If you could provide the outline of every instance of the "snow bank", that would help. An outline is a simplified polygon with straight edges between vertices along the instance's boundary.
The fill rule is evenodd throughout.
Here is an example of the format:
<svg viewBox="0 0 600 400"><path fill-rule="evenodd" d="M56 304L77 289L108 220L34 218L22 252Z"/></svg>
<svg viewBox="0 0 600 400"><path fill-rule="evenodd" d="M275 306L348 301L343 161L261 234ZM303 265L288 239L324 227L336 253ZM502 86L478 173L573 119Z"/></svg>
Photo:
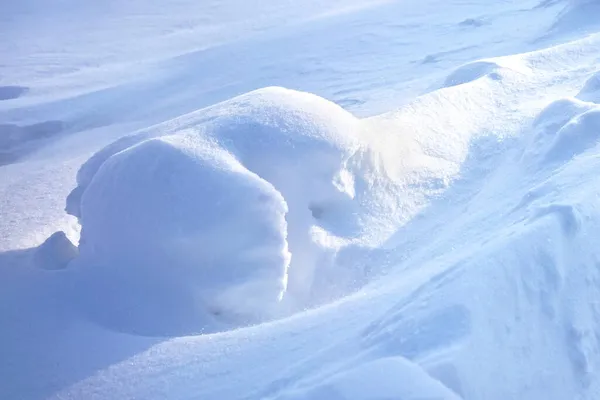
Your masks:
<svg viewBox="0 0 600 400"><path fill-rule="evenodd" d="M153 334L211 330L258 321L284 311L279 300L286 298L286 307L295 307L309 298L317 264L328 258L335 249L328 244L327 237L341 233L353 220L353 177L344 164L359 145L356 120L341 108L317 96L274 88L257 91L161 125L150 131L120 140L94 155L79 171L77 187L67 199L67 211L79 218L82 229L77 262L82 287L86 288L86 308L105 323L120 329Z"/></svg>
<svg viewBox="0 0 600 400"><path fill-rule="evenodd" d="M404 204L390 194L390 202L404 207L407 222L386 248L386 256L368 264L376 268L387 263L390 272L359 294L286 320L220 334L172 339L63 390L56 398L111 397L131 398L195 397L211 399L276 398L410 398L416 390L431 397L477 399L535 398L593 398L598 392L598 308L594 300L599 280L597 246L598 216L597 175L599 158L591 154L595 141L594 104L576 98L558 99L577 92L597 59L597 40L515 57L515 65L524 60L533 72L512 74L496 59L502 80L480 79L425 95L386 117L370 119L368 134L380 140L365 152L360 141L350 136L349 144L331 145L338 136L322 128L327 126L307 105L299 108L300 96L280 90L260 91L178 119L100 152L81 170L80 191L70 198L78 205L86 239L86 198L102 172L118 158L154 141L210 143L280 192L287 205L287 238L292 255L288 272L290 284L283 298L289 294L295 265L293 245L292 194L284 183L297 178L299 187L318 179L318 169L296 167L295 145L309 153L324 150L324 159L330 160L342 185L341 196L330 210L308 214L308 203L296 202L330 240L348 233L328 211L351 210L363 194L390 187L404 196ZM161 303L131 310L131 318L146 313L174 329L163 315L178 309ZM348 121L347 128L362 140L362 124L331 106L328 117ZM125 294L97 288L92 274L88 288L107 294L100 300L121 303ZM140 283L124 286L141 306ZM435 189L440 196L430 202L413 194ZM546 102L555 100L529 125L540 104L542 93ZM376 212L393 219L379 200L370 204ZM258 140L246 142L241 132L257 132ZM130 176L149 174L144 161ZM361 165L371 162L370 176L358 174ZM80 270L96 270L93 256ZM110 271L110 282L119 282L118 271ZM131 274L141 282L148 278L135 270ZM328 253L310 240L319 255ZM239 314L235 308L224 314L230 318ZM286 141L270 140L270 131ZM159 271L174 281L169 270ZM108 187L108 196L119 196ZM121 304L106 306L109 312ZM319 134L307 137L311 129Z"/></svg>

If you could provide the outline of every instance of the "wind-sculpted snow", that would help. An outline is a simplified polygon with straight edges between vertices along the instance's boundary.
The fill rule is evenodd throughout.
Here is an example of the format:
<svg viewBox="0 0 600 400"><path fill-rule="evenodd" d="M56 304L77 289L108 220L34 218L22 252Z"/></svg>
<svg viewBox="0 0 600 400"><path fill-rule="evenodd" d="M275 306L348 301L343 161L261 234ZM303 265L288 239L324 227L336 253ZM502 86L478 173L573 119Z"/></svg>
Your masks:
<svg viewBox="0 0 600 400"><path fill-rule="evenodd" d="M177 136L167 136L144 141L109 158L99 170L81 198L81 219L82 229L78 257L72 267L77 269L79 286L86 288L82 295L86 311L103 323L113 328L145 334L170 334L219 329L219 323L251 323L269 312L281 298L286 287L289 258L285 217L287 206L283 198L270 184L246 169L229 154L202 138L181 133Z"/></svg>
<svg viewBox="0 0 600 400"><path fill-rule="evenodd" d="M365 363L355 368L334 375L315 387L297 390L277 398L277 400L382 400L392 399L413 400L427 399L436 400L460 400L458 396L424 371L417 365L401 357L388 357Z"/></svg>
<svg viewBox="0 0 600 400"><path fill-rule="evenodd" d="M132 399L322 400L461 399L597 400L600 387L599 229L600 108L598 64L600 49L596 0L550 0L442 2L438 0L331 1L324 9L319 1L231 0L99 3L62 1L52 10L35 0L11 3L0 17L2 34L0 76L0 297L0 398L29 400Z"/></svg>
<svg viewBox="0 0 600 400"><path fill-rule="evenodd" d="M103 323L133 332L181 334L217 330L282 316L342 297L360 288L385 269L384 265L374 266L368 261L396 227L406 222L447 185L465 153L467 142L461 139L447 152L447 144L455 139L434 140L438 121L420 123L408 109L372 120L359 120L338 106L315 95L278 88L269 88L255 91L121 139L93 155L78 172L78 185L68 197L66 211L77 217L81 226L80 255L73 267L83 280L82 287L95 286L84 305ZM204 158L218 151L236 161L248 174L240 174ZM93 304L104 293L113 292L114 306L108 307ZM271 186L273 192L254 190L255 184L244 181L251 178ZM266 279L273 292L245 281ZM146 315L154 315L161 327L151 327ZM447 124L468 124L472 116ZM460 135L472 135L473 128L465 128ZM451 119L454 112L450 108L443 118ZM260 266L274 273L261 274ZM281 288L271 282L286 282ZM189 324L182 328L177 318ZM245 291L231 289L238 286L246 287ZM180 317L168 310L179 309ZM247 221L237 227L236 219ZM232 200L224 204L222 196ZM136 315L144 320L136 323Z"/></svg>
<svg viewBox="0 0 600 400"><path fill-rule="evenodd" d="M598 222L595 175L598 141L597 104L584 95L594 92L593 75L598 43L594 38L570 45L487 61L481 65L504 66L469 75L461 83L424 95L393 112L361 121L318 97L275 89L255 92L168 123L112 145L95 155L80 171L82 239L86 239L85 197L112 160L155 140L210 140L250 171L271 184L289 207L285 215L289 252L288 286L279 304L282 316L304 301L297 293L313 295L323 270L340 277L346 269L362 263L362 291L346 290L344 297L312 311L262 325L221 334L175 339L133 359L135 363L161 365L160 373L171 377L170 384L186 384L187 390L207 398L244 398L225 384L231 377L252 380L250 398L281 399L379 399L427 396L440 399L567 398L578 395L591 399L597 387L598 343L593 333L600 322L594 303L586 302L597 283L596 246L590 245ZM312 270L311 291L294 279L294 269L311 264L295 264L295 244L308 229L318 227L328 240L304 242L319 258ZM93 390L102 399L117 386L128 369L125 362L64 392L75 399ZM203 374L207 342L218 339L214 352L243 338L253 339L221 361L208 361L217 379ZM392 235L382 234L370 251L352 246L378 228L385 219L393 221ZM144 383L151 372L140 370L141 382L120 391L126 397L142 394L155 398L155 392ZM247 374L236 374L234 366L255 358L257 351L269 365ZM295 169L296 147L328 167ZM554 86L572 65L584 65L566 86ZM340 212L334 219L318 199L313 194L322 192ZM189 346L200 352L182 361L171 357ZM298 180L300 187L322 189L298 194L284 184ZM238 135L250 126L262 140L252 141ZM181 372L203 376L201 381L188 382ZM318 123L322 107L332 124ZM486 74L498 72L502 79L482 79ZM546 102L537 101L541 89L549 96ZM276 378L263 378L264 373L277 370ZM320 105L311 110L300 98ZM546 365L543 375L531 366ZM263 168L265 159L279 169ZM276 108L264 98L277 99ZM290 307L285 296L298 302ZM495 384L500 375L507 384ZM307 341L298 348L297 338ZM457 71L471 72L469 65Z"/></svg>
<svg viewBox="0 0 600 400"><path fill-rule="evenodd" d="M79 172L79 185L68 198L67 210L78 217L82 228L78 257L74 265L87 292L84 307L105 324L124 330L150 334L177 334L213 330L257 321L284 313L285 309L307 301L311 294L318 263L327 263L328 235L350 230L358 223L353 212L354 180L344 164L359 147L358 121L339 107L316 96L274 88L258 91L165 124L147 133L123 139L95 155ZM102 299L110 293L109 307Z"/></svg>

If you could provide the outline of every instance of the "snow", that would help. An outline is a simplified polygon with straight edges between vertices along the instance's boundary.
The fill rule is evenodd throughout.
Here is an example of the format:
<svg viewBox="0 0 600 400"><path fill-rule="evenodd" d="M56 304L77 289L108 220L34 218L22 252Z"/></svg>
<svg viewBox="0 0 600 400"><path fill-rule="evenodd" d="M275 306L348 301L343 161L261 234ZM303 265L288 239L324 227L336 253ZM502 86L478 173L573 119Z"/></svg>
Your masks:
<svg viewBox="0 0 600 400"><path fill-rule="evenodd" d="M598 1L441 2L437 0L300 2L178 1L112 1L100 4L63 0L51 6L30 0L1 6L0 35L11 38L0 46L0 259L0 399L333 399L342 400L425 399L595 399L600 388L597 232L600 224L597 180L600 124Z"/></svg>
<svg viewBox="0 0 600 400"><path fill-rule="evenodd" d="M594 102L600 103L600 71L594 74L589 78L580 92L577 96L580 99L585 101Z"/></svg>
<svg viewBox="0 0 600 400"><path fill-rule="evenodd" d="M313 399L317 400L324 399L340 400L357 399L385 399L396 398L409 400L414 399L424 399L452 400L460 398L440 383L433 379L418 366L401 357L390 357L363 364L359 367L325 380L322 384L305 392L297 392L289 396L281 397L285 399Z"/></svg>
<svg viewBox="0 0 600 400"><path fill-rule="evenodd" d="M67 237L63 231L58 231L53 234L43 243L36 249L35 258L38 266L45 269L59 269L66 268L70 262L78 256L78 250Z"/></svg>
<svg viewBox="0 0 600 400"><path fill-rule="evenodd" d="M566 4L552 27L552 33L556 33L569 34L573 31L584 32L593 32L597 30L598 26L597 18L593 17L600 11L600 3L596 0L571 0L566 2Z"/></svg>
<svg viewBox="0 0 600 400"><path fill-rule="evenodd" d="M82 296L87 312L115 329L155 335L179 334L218 329L219 321L242 319L247 323L276 304L283 294L286 285L289 260L285 214L287 206L280 194L267 182L243 167L228 153L196 138L170 136L147 140L110 157L101 167L81 196L81 237L79 243L79 254L72 267L81 271L76 278L79 286L86 289Z"/></svg>
<svg viewBox="0 0 600 400"><path fill-rule="evenodd" d="M162 331L179 334L210 330L201 314L211 313L227 320L238 314L254 314L244 308L272 308L283 296L288 308L309 302L318 263L328 252L327 234L352 225L354 188L352 177L343 164L358 147L358 124L350 114L332 103L312 95L275 88L254 92L204 110L169 121L144 134L120 140L94 155L78 174L78 185L68 197L67 211L79 218L81 226L80 261L83 265L98 264L104 272L100 279L94 272L91 281L115 281L118 285L102 285L103 291L113 291L115 310L100 306L110 319L122 312L139 332L129 316L144 308L150 297L163 300L175 293L181 300L169 299L166 314L173 308L181 310L184 303L201 303L204 311L181 313L181 321L197 320L191 331L169 330L161 317ZM130 295L137 281L155 288L154 282L171 282L162 289L139 288L140 300ZM114 292L124 293L128 300L121 300ZM122 270L137 270L124 277ZM149 307L146 315L158 315Z"/></svg>

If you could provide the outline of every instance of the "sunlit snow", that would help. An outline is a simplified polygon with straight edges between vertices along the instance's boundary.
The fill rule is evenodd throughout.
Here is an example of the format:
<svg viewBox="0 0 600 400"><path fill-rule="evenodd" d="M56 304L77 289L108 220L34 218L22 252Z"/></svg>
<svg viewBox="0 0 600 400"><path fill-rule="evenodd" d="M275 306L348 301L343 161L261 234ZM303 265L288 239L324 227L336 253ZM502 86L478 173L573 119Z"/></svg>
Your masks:
<svg viewBox="0 0 600 400"><path fill-rule="evenodd" d="M0 190L0 399L405 400L597 399L600 392L600 248L597 244L600 218L600 2L596 0L454 1L428 0L152 1L25 0L0 6Z"/></svg>

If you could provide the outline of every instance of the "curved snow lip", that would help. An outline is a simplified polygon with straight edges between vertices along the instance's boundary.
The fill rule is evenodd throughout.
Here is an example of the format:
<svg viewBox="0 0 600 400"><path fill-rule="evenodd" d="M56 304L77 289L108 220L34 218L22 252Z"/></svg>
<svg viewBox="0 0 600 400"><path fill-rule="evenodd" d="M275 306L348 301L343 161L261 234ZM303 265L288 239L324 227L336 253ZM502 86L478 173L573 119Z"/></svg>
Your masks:
<svg viewBox="0 0 600 400"><path fill-rule="evenodd" d="M410 220L431 196L442 193L460 169L485 116L471 113L476 102L483 111L497 105L489 93L499 86L481 78L499 74L501 79L521 81L524 74L535 79L535 63L521 55L474 62L459 68L448 77L448 82L465 87L437 91L396 112L361 121L337 105L315 95L279 88L264 88L174 119L113 143L91 157L77 173L78 185L67 198L67 211L78 218L83 229L75 263L83 288L98 280L97 293L115 293L114 304L103 309L92 301L82 305L104 324L140 334L173 336L225 330L275 319L340 298L360 288L374 275L365 261L372 253L370 249L390 239L389 235L370 242L373 233ZM575 100L551 105L533 124L541 133L532 136L542 144L526 146L522 157L539 169L562 164L594 145L597 137L588 135L588 126L596 127L596 112L587 113L590 104ZM443 103L448 107L431 123L420 120L413 109ZM467 89L472 97L462 103L458 92ZM224 278L216 284L210 282L216 270ZM159 327L152 324L150 316L166 323ZM148 276L144 286L138 283L145 272ZM236 239L230 243L221 239L230 235Z"/></svg>

